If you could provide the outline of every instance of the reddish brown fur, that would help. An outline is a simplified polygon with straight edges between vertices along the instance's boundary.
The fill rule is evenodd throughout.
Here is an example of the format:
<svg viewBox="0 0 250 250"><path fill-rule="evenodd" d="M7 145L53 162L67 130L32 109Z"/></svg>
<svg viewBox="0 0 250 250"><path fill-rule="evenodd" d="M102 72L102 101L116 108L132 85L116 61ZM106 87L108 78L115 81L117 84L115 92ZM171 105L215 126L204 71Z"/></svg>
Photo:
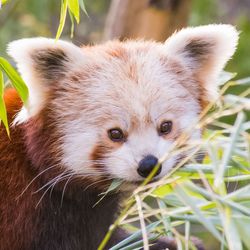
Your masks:
<svg viewBox="0 0 250 250"><path fill-rule="evenodd" d="M29 192L25 192L21 197L20 194L32 179L34 174L29 168L29 163L25 156L26 154L23 144L23 136L21 128L11 128L11 141L7 136L4 128L2 125L0 128L0 170L0 218L0 243L1 249L20 249L21 245L24 250L31 240L29 234L24 235L23 231L32 231L36 232L37 228L35 227L30 228L30 225L21 223L26 217L28 212L31 220L32 218L33 210L38 199L38 195L33 195ZM18 110L20 110L22 103L15 90L10 89L5 92L4 98L9 115L9 123L13 120L14 116ZM36 182L31 185L32 190L36 188ZM15 232L11 230L15 227Z"/></svg>
<svg viewBox="0 0 250 250"><path fill-rule="evenodd" d="M86 191L80 187L87 187L94 181L86 179L77 179L67 187L64 203L60 206L62 197L62 193L66 180L58 183L54 188L53 194L49 192L41 199L47 187L38 192L39 189L50 180L62 172L64 170L59 165L41 174L41 171L52 164L56 164L57 160L47 156L48 152L54 155L55 145L50 139L57 136L53 130L53 124L48 132L41 124L47 123L53 123L45 110L39 117L30 120L27 124L16 126L11 128L11 140L7 137L4 126L0 126L0 233L0 249L6 250L21 249L29 250L34 249L96 249L112 221L117 210L118 196L111 196L108 202L102 202L101 206L92 207L101 198L97 195L101 192L92 187ZM22 102L15 91L11 89L6 91L5 98L10 122L12 121L17 111L20 110ZM111 214L102 215L106 211L112 211ZM94 234L95 226L99 231ZM91 219L91 223L86 221Z"/></svg>

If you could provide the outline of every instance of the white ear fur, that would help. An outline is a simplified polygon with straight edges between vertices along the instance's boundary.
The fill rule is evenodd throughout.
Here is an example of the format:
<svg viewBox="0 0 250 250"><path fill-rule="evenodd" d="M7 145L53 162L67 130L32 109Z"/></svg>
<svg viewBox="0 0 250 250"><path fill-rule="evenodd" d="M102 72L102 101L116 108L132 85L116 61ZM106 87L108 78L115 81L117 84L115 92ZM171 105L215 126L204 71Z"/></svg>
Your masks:
<svg viewBox="0 0 250 250"><path fill-rule="evenodd" d="M58 74L62 74L63 70L59 68L57 72L57 64L62 63L65 68L64 71L68 68L76 67L81 61L82 50L78 47L68 42L62 41L55 41L54 39L42 38L31 38L29 39L22 39L12 42L8 46L8 54L14 59L17 64L17 67L29 89L29 99L26 106L22 109L15 120L15 122L20 123L37 114L44 106L46 102L46 95L49 89L49 85L54 83L50 77L58 78ZM56 60L51 62L51 66L45 64L50 60ZM46 61L46 52L51 58ZM58 57L57 54L58 50L60 52ZM49 78L49 74L51 74Z"/></svg>
<svg viewBox="0 0 250 250"><path fill-rule="evenodd" d="M217 25L209 25L190 28L186 28L172 35L165 43L165 47L168 54L182 63L192 74L196 76L198 81L202 84L202 87L206 96L202 97L208 100L217 96L217 86L219 73L221 72L227 62L235 52L239 35L234 26L221 24Z"/></svg>

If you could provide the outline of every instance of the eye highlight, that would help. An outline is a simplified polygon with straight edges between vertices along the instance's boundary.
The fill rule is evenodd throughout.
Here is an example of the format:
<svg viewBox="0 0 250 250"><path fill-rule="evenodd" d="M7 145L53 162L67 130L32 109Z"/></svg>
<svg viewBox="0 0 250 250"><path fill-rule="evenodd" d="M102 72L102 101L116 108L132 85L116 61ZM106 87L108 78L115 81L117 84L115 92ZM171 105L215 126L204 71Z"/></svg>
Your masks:
<svg viewBox="0 0 250 250"><path fill-rule="evenodd" d="M159 130L159 134L162 135L169 134L172 130L172 121L165 121L161 123Z"/></svg>
<svg viewBox="0 0 250 250"><path fill-rule="evenodd" d="M125 140L125 137L123 131L119 128L115 128L108 130L108 135L111 140L115 142L121 142Z"/></svg>

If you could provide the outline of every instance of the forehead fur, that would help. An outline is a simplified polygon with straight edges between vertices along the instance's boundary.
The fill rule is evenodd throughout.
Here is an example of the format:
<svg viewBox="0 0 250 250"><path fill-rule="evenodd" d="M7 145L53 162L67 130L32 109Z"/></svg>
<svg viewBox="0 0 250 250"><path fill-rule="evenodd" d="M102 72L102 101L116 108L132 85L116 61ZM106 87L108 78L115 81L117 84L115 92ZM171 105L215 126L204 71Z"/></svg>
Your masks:
<svg viewBox="0 0 250 250"><path fill-rule="evenodd" d="M179 63L170 57L163 57L163 45L156 43L139 41L122 43L117 42L110 42L104 46L84 47L85 55L90 58L90 63L83 68L69 72L60 85L57 85L52 89L56 96L54 105L60 106L55 110L61 110L62 103L65 103L64 118L67 113L76 109L83 110L91 115L91 122L95 124L99 122L110 121L116 121L122 123L124 127L131 127L140 124L154 123L161 112L165 112L176 113L185 112L188 105L198 102L185 87L181 84L186 81L190 82L194 81L188 71Z"/></svg>
<svg viewBox="0 0 250 250"><path fill-rule="evenodd" d="M87 97L96 98L96 104L108 99L117 100L121 103L129 98L134 99L133 110L136 104L140 114L143 109L159 95L164 95L169 100L174 96L186 96L190 92L190 98L198 100L202 105L215 96L217 88L216 83L218 75L233 53L237 44L238 34L234 27L229 25L208 25L184 29L172 35L165 44L153 42L135 41L120 42L116 41L97 46L79 48L70 43L62 41L56 42L52 39L40 38L18 40L9 45L9 53L17 62L18 68L27 84L30 92L29 101L19 115L17 121L22 122L39 113L50 100L50 93L60 92L60 96L64 95L66 99L74 93L80 95L85 90L83 103L92 104ZM90 110L95 108L89 105ZM64 91L70 91L65 95Z"/></svg>

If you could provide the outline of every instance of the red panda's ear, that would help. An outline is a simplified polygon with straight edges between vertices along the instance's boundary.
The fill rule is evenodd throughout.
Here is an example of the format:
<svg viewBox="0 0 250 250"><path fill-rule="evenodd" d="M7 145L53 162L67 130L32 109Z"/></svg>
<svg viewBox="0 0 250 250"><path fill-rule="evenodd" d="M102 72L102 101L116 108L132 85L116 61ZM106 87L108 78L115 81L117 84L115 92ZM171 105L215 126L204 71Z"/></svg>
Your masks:
<svg viewBox="0 0 250 250"><path fill-rule="evenodd" d="M201 99L208 100L214 99L217 95L217 86L219 73L220 73L229 59L231 58L235 51L238 41L238 32L233 26L220 24L222 25L209 25L190 28L186 28L172 35L165 43L165 48L167 55L176 59L196 78L196 82L200 84L199 88L202 89L202 95ZM185 83L187 88L194 88L194 86L188 86L189 83Z"/></svg>
<svg viewBox="0 0 250 250"><path fill-rule="evenodd" d="M80 64L84 62L83 57L84 56L82 50L78 47L68 42L62 41L55 41L54 39L40 38L31 38L29 39L23 39L15 41L9 44L8 49L8 53L14 59L17 64L17 67L29 89L29 98L28 102L19 115L19 122L23 121L36 114L43 108L46 103L46 98L51 87L59 83L67 73L76 70L81 66Z"/></svg>

